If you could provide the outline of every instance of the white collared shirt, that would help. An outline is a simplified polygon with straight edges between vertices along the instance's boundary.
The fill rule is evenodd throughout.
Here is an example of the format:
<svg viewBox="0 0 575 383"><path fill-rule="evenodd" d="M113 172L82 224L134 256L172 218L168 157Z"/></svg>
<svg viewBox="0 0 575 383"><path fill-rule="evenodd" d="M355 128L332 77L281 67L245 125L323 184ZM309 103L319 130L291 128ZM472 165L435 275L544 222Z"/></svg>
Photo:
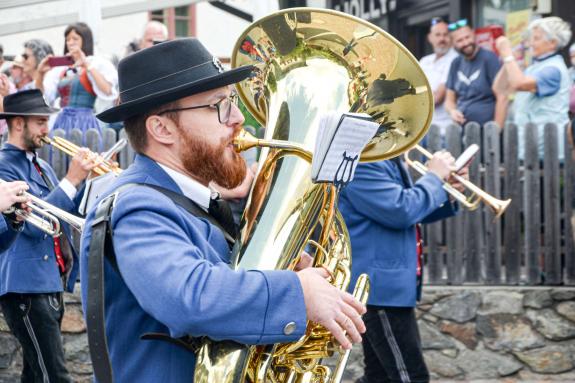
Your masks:
<svg viewBox="0 0 575 383"><path fill-rule="evenodd" d="M432 90L434 92L438 89L441 84L446 85L450 67L452 62L458 55L456 51L451 47L446 54L438 58L435 53L425 56L420 61L421 67L428 79ZM435 106L432 124L433 123L439 125L443 134L445 126L452 122L452 121L449 115L445 110L443 104L440 104Z"/></svg>
<svg viewBox="0 0 575 383"><path fill-rule="evenodd" d="M59 183L58 185L70 199L71 200L73 200L77 192L77 188L67 179L63 178ZM34 153L26 151L26 156L29 161L30 161L32 166L34 167L34 165L32 161L34 157Z"/></svg>
<svg viewBox="0 0 575 383"><path fill-rule="evenodd" d="M215 193L209 188L205 186L186 175L179 172L160 163L157 163L174 181L182 191L186 197L193 201L206 211L208 211L210 200Z"/></svg>

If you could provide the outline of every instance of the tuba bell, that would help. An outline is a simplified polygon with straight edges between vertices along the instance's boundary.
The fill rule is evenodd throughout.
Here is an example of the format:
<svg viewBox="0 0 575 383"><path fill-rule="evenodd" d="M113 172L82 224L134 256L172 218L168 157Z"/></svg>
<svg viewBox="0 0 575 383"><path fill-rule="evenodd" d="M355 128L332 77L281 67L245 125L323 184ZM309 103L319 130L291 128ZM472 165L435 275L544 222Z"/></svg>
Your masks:
<svg viewBox="0 0 575 383"><path fill-rule="evenodd" d="M232 66L254 65L255 69L251 77L236 86L239 94L248 111L266 128L264 139L257 139L245 133L239 134L234 143L238 151L257 146L261 151L256 175L240 225L240 233L232 253L232 267L251 270L294 269L303 250L315 253L314 265L327 267L332 273L331 283L342 290L347 290L351 279L351 246L346 226L337 208L337 188L331 184L310 182L311 161L320 117L328 111L369 113L381 126L361 154L361 161L376 161L394 157L409 149L423 137L431 121L433 98L427 79L413 56L390 35L370 23L343 13L324 9L294 8L277 12L257 21L247 28L236 43L232 58ZM250 346L204 339L197 355L194 382L340 382L349 353L341 350L330 333L318 324L308 322L305 335L294 343ZM364 303L367 299L369 284L366 276L361 276L353 294Z"/></svg>

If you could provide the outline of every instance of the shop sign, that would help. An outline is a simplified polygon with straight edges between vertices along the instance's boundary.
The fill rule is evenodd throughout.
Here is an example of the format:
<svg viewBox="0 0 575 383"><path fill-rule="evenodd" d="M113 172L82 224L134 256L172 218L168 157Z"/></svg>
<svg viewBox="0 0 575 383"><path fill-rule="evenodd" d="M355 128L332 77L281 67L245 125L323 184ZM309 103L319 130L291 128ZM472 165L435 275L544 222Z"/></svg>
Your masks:
<svg viewBox="0 0 575 383"><path fill-rule="evenodd" d="M366 20L375 20L386 14L395 10L397 6L397 0L331 0L331 8L335 10L347 13Z"/></svg>

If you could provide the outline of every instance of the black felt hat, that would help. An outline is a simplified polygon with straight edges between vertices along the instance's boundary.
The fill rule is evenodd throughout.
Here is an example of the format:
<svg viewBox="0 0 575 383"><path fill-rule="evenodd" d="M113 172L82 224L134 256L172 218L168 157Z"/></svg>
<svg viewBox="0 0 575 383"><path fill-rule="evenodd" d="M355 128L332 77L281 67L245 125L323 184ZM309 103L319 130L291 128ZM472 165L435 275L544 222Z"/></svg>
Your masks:
<svg viewBox="0 0 575 383"><path fill-rule="evenodd" d="M241 67L225 72L218 59L211 55L203 45L196 38L186 38L164 42L137 52L123 59L119 64L118 70L120 93L120 104L97 115L99 119L105 122L114 122L123 121L130 117L143 113L154 107L177 100L184 97L236 83L248 77L252 70L252 66Z"/></svg>
<svg viewBox="0 0 575 383"><path fill-rule="evenodd" d="M3 102L3 113L0 113L0 119L4 119L16 116L47 116L56 112L58 112L58 110L47 105L41 91L36 89L32 89L19 92L5 96Z"/></svg>

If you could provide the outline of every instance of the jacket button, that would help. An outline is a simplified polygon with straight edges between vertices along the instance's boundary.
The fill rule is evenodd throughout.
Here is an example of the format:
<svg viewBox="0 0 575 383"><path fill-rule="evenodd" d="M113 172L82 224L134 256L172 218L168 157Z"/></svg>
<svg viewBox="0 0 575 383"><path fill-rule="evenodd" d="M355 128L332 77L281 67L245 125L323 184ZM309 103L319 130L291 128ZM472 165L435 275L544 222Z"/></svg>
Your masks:
<svg viewBox="0 0 575 383"><path fill-rule="evenodd" d="M49 255L44 255L43 258L44 261L47 261L49 257L47 256Z"/></svg>
<svg viewBox="0 0 575 383"><path fill-rule="evenodd" d="M47 239L47 234L44 234L43 238L44 240Z"/></svg>
<svg viewBox="0 0 575 383"><path fill-rule="evenodd" d="M296 323L294 322L288 322L290 323L286 324L283 331L285 335L291 335L296 329Z"/></svg>

